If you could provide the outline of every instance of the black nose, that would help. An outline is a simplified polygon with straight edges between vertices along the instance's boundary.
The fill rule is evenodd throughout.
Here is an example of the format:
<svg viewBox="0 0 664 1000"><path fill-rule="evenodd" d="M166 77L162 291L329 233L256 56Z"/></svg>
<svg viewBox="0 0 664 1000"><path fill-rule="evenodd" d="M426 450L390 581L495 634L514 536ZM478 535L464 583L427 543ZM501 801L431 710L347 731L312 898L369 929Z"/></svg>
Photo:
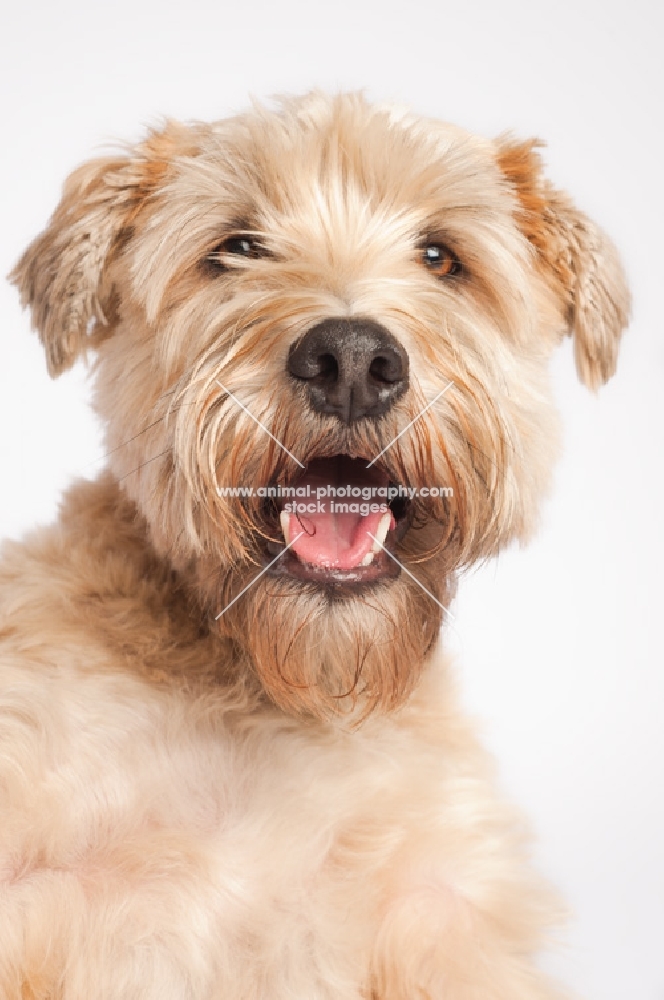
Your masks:
<svg viewBox="0 0 664 1000"><path fill-rule="evenodd" d="M368 319L332 318L317 324L290 348L287 368L291 375L307 384L311 405L317 412L335 415L347 423L366 417L380 417L406 391L408 384L408 355L394 337L379 324Z"/></svg>

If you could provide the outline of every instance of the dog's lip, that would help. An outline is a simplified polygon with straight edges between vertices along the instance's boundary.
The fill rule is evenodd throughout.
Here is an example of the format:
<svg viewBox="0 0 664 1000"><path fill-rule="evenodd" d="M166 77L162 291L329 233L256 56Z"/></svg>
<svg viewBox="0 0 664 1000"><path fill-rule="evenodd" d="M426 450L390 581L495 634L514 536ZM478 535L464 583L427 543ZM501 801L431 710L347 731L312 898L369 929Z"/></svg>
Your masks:
<svg viewBox="0 0 664 1000"><path fill-rule="evenodd" d="M333 567L317 566L301 561L291 549L287 549L278 543L268 543L269 550L274 544L282 558L273 559L269 564L268 575L276 577L285 577L339 591L376 583L383 580L397 578L400 573L399 563L393 559L382 549L368 566L359 566L346 570Z"/></svg>

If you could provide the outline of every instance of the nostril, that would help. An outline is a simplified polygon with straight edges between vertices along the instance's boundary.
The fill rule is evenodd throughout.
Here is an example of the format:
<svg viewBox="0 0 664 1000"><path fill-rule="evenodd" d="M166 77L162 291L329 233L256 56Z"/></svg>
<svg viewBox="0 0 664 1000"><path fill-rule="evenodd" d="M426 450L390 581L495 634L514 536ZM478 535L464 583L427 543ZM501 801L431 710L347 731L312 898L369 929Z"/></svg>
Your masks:
<svg viewBox="0 0 664 1000"><path fill-rule="evenodd" d="M340 365L333 345L316 335L316 329L312 337L311 332L291 347L287 365L288 372L297 379L315 384L326 385L332 384L339 379Z"/></svg>
<svg viewBox="0 0 664 1000"><path fill-rule="evenodd" d="M327 353L318 356L317 360L318 370L316 380L322 382L331 383L337 381L339 376L339 367L337 359L331 353Z"/></svg>
<svg viewBox="0 0 664 1000"><path fill-rule="evenodd" d="M383 383L392 384L399 381L403 378L403 366L401 360L398 356L385 356L379 355L372 360L368 370L368 374L374 381Z"/></svg>

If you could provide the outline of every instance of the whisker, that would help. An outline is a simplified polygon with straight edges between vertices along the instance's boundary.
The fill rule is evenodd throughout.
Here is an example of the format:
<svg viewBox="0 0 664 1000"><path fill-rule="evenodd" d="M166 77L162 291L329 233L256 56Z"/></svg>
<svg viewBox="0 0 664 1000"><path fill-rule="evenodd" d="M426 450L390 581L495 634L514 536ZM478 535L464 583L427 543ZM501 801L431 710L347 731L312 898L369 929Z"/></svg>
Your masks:
<svg viewBox="0 0 664 1000"><path fill-rule="evenodd" d="M147 460L118 479L118 482L121 482L129 476L145 467L153 462L166 455L171 453L172 450L169 448Z"/></svg>
<svg viewBox="0 0 664 1000"><path fill-rule="evenodd" d="M105 453L98 459L88 463L83 467L84 471L94 466L98 466L101 462L107 460L112 456L133 442L162 421L168 418L170 414L176 412L184 405L194 405L181 402L174 406L169 406L168 411L144 427L131 437ZM154 410L157 404L164 398L169 395L173 395L177 390L177 386L159 395L152 409Z"/></svg>
<svg viewBox="0 0 664 1000"><path fill-rule="evenodd" d="M106 459L124 448L136 440L152 428L167 418L168 413L158 418L139 431L131 437L106 453L103 457ZM174 411L169 410L169 413Z"/></svg>

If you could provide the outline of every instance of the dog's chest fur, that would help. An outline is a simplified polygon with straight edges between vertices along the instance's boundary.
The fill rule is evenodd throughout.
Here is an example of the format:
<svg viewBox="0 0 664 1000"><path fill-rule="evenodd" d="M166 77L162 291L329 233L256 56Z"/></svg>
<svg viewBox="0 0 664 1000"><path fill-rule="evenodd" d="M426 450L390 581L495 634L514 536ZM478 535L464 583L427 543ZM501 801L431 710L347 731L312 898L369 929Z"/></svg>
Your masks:
<svg viewBox="0 0 664 1000"><path fill-rule="evenodd" d="M67 903L54 929L53 960L93 922L103 926L109 956L87 963L102 979L141 942L163 976L194 975L228 982L235 992L258 956L276 991L338 981L341 995L356 995L358 969L369 969L369 952L389 898L419 888L454 894L470 874L454 864L466 798L476 805L483 786L477 770L481 757L471 735L454 712L441 665L433 666L412 701L394 716L367 720L362 727L291 719L269 705L247 678L224 677L223 647L192 619L186 632L187 605L168 574L160 574L128 506L107 479L73 488L59 524L39 534L26 570L24 548L7 552L2 579L6 650L1 713L5 748L0 773L8 808L3 828L2 890L28 910L45 912L66 895ZM413 845L434 828L449 838L450 854L430 869ZM39 634L30 627L34 617L51 619L50 631ZM118 671L118 650L124 650L125 671ZM20 577L12 556L24 559Z"/></svg>

